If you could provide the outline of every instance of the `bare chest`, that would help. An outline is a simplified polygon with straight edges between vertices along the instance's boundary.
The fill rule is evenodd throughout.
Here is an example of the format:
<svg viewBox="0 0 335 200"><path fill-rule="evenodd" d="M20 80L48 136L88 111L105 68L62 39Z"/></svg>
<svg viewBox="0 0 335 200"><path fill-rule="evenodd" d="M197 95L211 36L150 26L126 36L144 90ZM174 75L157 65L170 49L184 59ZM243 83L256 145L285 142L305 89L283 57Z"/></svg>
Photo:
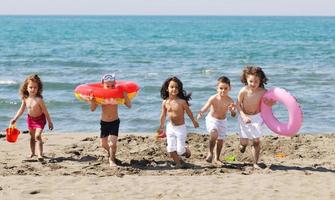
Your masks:
<svg viewBox="0 0 335 200"><path fill-rule="evenodd" d="M25 103L26 103L26 106L29 111L38 109L39 107L38 102L34 99L27 99Z"/></svg>
<svg viewBox="0 0 335 200"><path fill-rule="evenodd" d="M214 110L223 110L223 111L228 109L228 107L230 104L232 102L227 99L216 99L213 101L213 105L212 106Z"/></svg>
<svg viewBox="0 0 335 200"><path fill-rule="evenodd" d="M167 112L171 113L172 112L179 112L183 110L182 105L175 101L167 101L165 105L167 110Z"/></svg>

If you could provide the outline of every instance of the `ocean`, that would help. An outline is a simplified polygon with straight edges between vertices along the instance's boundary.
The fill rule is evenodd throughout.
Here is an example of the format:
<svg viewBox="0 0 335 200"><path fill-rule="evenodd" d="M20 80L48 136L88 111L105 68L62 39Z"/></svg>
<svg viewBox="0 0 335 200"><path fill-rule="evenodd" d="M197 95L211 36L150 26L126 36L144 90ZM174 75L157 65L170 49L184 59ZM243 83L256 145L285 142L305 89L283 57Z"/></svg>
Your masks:
<svg viewBox="0 0 335 200"><path fill-rule="evenodd" d="M160 88L164 80L172 75L178 76L184 84L185 91L192 92L191 109L195 115L211 95L215 94L216 79L223 74L231 79L232 89L229 94L235 101L239 91L243 86L239 79L244 65L257 65L263 68L269 80L265 88L278 87L285 88L296 97L302 108L304 118L300 133L334 133L335 115L335 93L333 89L335 85L335 17L247 17L211 16L0 16L0 127L1 133L7 128L10 120L20 107L19 86L28 74L37 73L44 83L44 99L55 126L55 132L88 132L99 133L100 108L91 113L87 104L76 99L74 95L75 86L90 82L99 82L103 74L115 73L118 80L130 80L139 84L141 89L138 95L133 101L133 109L128 109L123 106L118 107L121 121L120 133L141 133L154 132L159 126L161 107ZM274 113L282 121L287 120L287 110L280 103L274 106ZM200 122L200 129L194 129L186 114L188 132L206 133L204 118ZM233 134L238 131L237 120L228 116L228 132ZM17 123L18 128L26 131L26 112Z"/></svg>

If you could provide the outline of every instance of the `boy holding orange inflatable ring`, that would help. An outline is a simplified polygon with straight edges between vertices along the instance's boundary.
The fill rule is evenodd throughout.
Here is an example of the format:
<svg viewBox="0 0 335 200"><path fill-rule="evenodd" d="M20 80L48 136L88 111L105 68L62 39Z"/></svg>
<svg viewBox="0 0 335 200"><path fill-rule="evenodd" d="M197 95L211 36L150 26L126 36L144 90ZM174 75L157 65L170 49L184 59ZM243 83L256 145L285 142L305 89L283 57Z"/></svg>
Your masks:
<svg viewBox="0 0 335 200"><path fill-rule="evenodd" d="M100 125L101 125L101 132L100 136L101 140L101 145L108 153L110 167L117 167L116 156L117 144L119 128L120 120L118 116L118 104L104 104L100 106L102 109ZM115 74L107 74L102 77L102 82L103 88L107 89L111 89L115 88ZM91 93L89 100L90 105L90 109L93 113L98 105L95 101L93 96ZM123 90L123 94L125 101L124 105L131 109L131 102L128 97L127 93Z"/></svg>
<svg viewBox="0 0 335 200"><path fill-rule="evenodd" d="M253 165L255 169L260 169L258 163L260 151L260 138L262 135L262 127L263 121L260 114L260 103L262 98L266 91L264 84L266 84L268 79L262 69L263 68L252 66L247 66L243 69L243 73L241 77L241 82L245 85L240 91L238 95L237 106L238 111L240 114L238 118L239 125L240 147L240 152L244 153L247 146L249 140L252 140L253 152ZM274 105L275 101L267 99L264 99L264 103L270 106Z"/></svg>

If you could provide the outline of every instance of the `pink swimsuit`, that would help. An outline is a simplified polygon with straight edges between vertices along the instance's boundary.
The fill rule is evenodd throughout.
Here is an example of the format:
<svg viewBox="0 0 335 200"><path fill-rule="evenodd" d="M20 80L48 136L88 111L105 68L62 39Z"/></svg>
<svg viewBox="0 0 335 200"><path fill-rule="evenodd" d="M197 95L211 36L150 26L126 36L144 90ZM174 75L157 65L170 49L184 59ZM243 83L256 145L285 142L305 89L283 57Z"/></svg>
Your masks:
<svg viewBox="0 0 335 200"><path fill-rule="evenodd" d="M27 120L28 128L29 130L33 130L37 128L38 128L44 129L44 127L46 123L46 118L44 114L45 113L41 113L43 114L37 117L32 117L28 114Z"/></svg>

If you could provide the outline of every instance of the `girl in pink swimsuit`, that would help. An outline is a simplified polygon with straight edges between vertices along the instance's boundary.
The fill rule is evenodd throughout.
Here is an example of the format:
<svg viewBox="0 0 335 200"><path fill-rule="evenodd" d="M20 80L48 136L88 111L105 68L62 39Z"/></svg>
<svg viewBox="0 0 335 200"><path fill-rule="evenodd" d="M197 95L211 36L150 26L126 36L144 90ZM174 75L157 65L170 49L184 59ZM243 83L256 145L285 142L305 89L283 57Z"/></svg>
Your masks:
<svg viewBox="0 0 335 200"><path fill-rule="evenodd" d="M47 121L51 131L53 129L53 125L52 121L42 97L43 85L38 75L34 74L29 76L28 76L20 88L20 94L22 98L22 102L20 107L17 113L14 118L9 122L14 125L19 118L24 112L27 107L28 111L27 123L31 138L30 140L31 154L30 158L35 156L35 145L37 141L38 155L38 160L43 160L43 143L41 135L45 125Z"/></svg>

